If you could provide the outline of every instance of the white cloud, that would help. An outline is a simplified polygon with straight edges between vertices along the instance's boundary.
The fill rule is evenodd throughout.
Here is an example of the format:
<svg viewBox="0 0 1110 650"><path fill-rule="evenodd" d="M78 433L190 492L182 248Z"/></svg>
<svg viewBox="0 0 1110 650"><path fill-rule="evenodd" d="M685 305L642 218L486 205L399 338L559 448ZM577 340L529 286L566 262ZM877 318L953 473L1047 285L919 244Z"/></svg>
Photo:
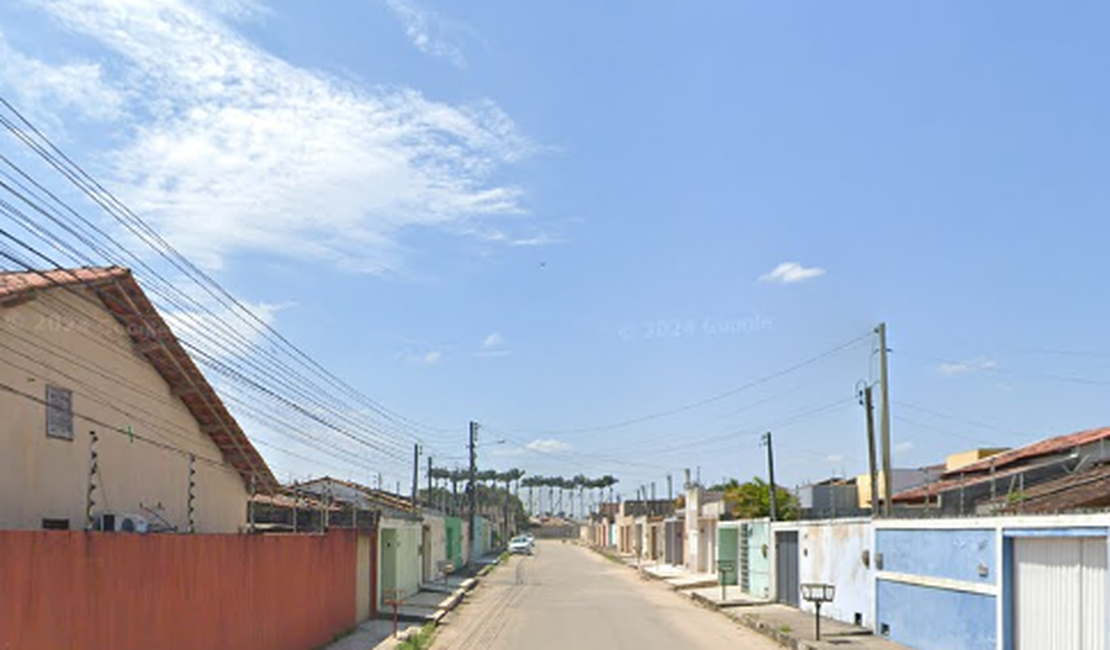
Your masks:
<svg viewBox="0 0 1110 650"><path fill-rule="evenodd" d="M410 355L406 358L409 362L421 365L436 365L443 359L443 352L436 350Z"/></svg>
<svg viewBox="0 0 1110 650"><path fill-rule="evenodd" d="M997 364L994 360L983 357L979 357L974 359L957 362L943 362L937 365L937 372L943 376L956 376L981 371L988 371L997 368Z"/></svg>
<svg viewBox="0 0 1110 650"><path fill-rule="evenodd" d="M765 283L790 284L801 282L821 276L825 274L825 269L817 267L804 267L795 262L786 262L781 264L771 271L759 277L757 281Z"/></svg>
<svg viewBox="0 0 1110 650"><path fill-rule="evenodd" d="M826 461L832 463L840 463L844 461L845 457L843 454L831 454L826 457Z"/></svg>
<svg viewBox="0 0 1110 650"><path fill-rule="evenodd" d="M255 3L225 0L214 7L190 0L116 0L107 4L91 0L39 0L39 5L70 31L86 36L109 52L125 104L121 109L137 120L119 131L123 144L102 154L120 196L185 253L210 268L218 268L228 253L258 251L326 261L350 270L383 273L399 269L404 253L397 239L410 228L433 227L457 233L482 220L523 213L520 188L495 181L499 171L535 150L506 115L489 100L459 106L429 100L415 90L394 87L367 89L316 71L300 68L255 47L226 22L257 11ZM77 70L106 85L100 67L66 69L72 83L58 82L76 97L81 93ZM23 92L32 92L39 81L20 73Z"/></svg>
<svg viewBox="0 0 1110 650"><path fill-rule="evenodd" d="M497 332L493 332L484 339L482 343L482 349L474 354L478 357L504 357L512 354L512 350L508 349L504 347L505 341L502 335Z"/></svg>
<svg viewBox="0 0 1110 650"><path fill-rule="evenodd" d="M530 442L525 446L527 450L542 453L557 453L571 450L573 448L571 444L554 439L537 439Z"/></svg>
<svg viewBox="0 0 1110 650"><path fill-rule="evenodd" d="M39 112L47 109L56 110L63 107L84 118L95 120L110 120L121 117L125 101L123 93L105 82L103 71L99 64L83 61L54 65L24 55L12 48L2 31L0 31L0 87L9 87L13 89L19 102Z"/></svg>
<svg viewBox="0 0 1110 650"><path fill-rule="evenodd" d="M914 443L910 441L903 441L905 442L896 443L893 448L893 452L896 454L905 454L913 450L914 446Z"/></svg>
<svg viewBox="0 0 1110 650"><path fill-rule="evenodd" d="M249 356L254 353L256 345L262 337L261 327L242 321L239 316L223 306L210 304L207 311L183 311L167 305L161 309L165 322L176 336L196 347L217 360ZM244 307L267 326L272 325L278 312L292 304L245 303Z"/></svg>
<svg viewBox="0 0 1110 650"><path fill-rule="evenodd" d="M413 46L423 53L449 59L456 67L463 68L466 64L462 49L455 41L464 33L473 35L473 29L447 19L440 14L422 6L413 0L384 0L387 7L401 22L405 28L406 35Z"/></svg>
<svg viewBox="0 0 1110 650"><path fill-rule="evenodd" d="M563 243L566 241L561 238L549 235L545 233L542 233L533 237L513 239L508 240L509 245L519 247L537 247Z"/></svg>

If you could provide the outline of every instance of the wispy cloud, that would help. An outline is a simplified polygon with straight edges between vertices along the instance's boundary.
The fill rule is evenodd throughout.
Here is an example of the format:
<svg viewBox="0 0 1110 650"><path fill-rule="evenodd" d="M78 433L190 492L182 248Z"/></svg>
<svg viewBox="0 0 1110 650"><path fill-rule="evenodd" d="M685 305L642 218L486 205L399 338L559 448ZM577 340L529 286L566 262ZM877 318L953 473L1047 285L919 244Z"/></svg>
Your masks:
<svg viewBox="0 0 1110 650"><path fill-rule="evenodd" d="M893 454L903 455L908 453L913 450L915 445L912 441L904 441L895 444L893 448Z"/></svg>
<svg viewBox="0 0 1110 650"><path fill-rule="evenodd" d="M825 269L817 267L805 267L795 262L784 262L776 267L771 271L759 277L758 281L764 283L791 284L806 281L823 275L826 273Z"/></svg>
<svg viewBox="0 0 1110 650"><path fill-rule="evenodd" d="M436 228L458 233L467 224L523 213L521 188L496 182L497 172L535 150L505 113L490 100L458 105L429 100L414 89L367 88L295 65L261 50L235 30L230 21L259 10L254 2L227 0L212 6L195 0L113 0L41 0L37 4L65 29L100 47L106 67L81 62L39 67L12 80L23 94L73 98L97 92L109 99L99 103L105 119L126 113L130 119L112 127L121 135L114 150L98 152L122 198L180 249L209 268L218 268L231 253L259 251L325 261L350 270L381 273L399 270L405 254L397 239L410 228Z"/></svg>
<svg viewBox="0 0 1110 650"><path fill-rule="evenodd" d="M843 454L837 454L831 454L826 457L826 461L830 463L840 463L844 461L845 457Z"/></svg>
<svg viewBox="0 0 1110 650"><path fill-rule="evenodd" d="M525 447L527 450L547 454L564 452L570 450L574 447L568 443L554 439L537 439L528 443Z"/></svg>
<svg viewBox="0 0 1110 650"><path fill-rule="evenodd" d="M429 350L427 351L400 353L396 355L396 359L401 359L410 364L416 365L429 366L435 365L441 362L444 357L443 351L437 350Z"/></svg>
<svg viewBox="0 0 1110 650"><path fill-rule="evenodd" d="M86 61L76 61L55 65L24 55L11 47L4 33L0 30L0 87L11 87L20 103L38 113L49 107L55 110L62 108L69 110L78 117L94 120L110 120L122 117L125 100L124 93L107 82L100 64Z"/></svg>
<svg viewBox="0 0 1110 650"><path fill-rule="evenodd" d="M505 347L505 339L499 332L494 332L484 338L482 342L481 350L475 353L475 356L482 357L502 357L512 355L512 350Z"/></svg>
<svg viewBox="0 0 1110 650"><path fill-rule="evenodd" d="M938 364L937 371L941 376L957 376L982 371L988 371L997 368L997 364L993 359L982 357L969 360L956 362L943 362Z"/></svg>
<svg viewBox="0 0 1110 650"><path fill-rule="evenodd" d="M449 20L439 13L420 5L414 0L384 0L387 7L401 22L412 45L423 53L434 56L448 58L456 67L463 68L467 65L462 49L458 43L464 35L474 35L473 29L455 21Z"/></svg>

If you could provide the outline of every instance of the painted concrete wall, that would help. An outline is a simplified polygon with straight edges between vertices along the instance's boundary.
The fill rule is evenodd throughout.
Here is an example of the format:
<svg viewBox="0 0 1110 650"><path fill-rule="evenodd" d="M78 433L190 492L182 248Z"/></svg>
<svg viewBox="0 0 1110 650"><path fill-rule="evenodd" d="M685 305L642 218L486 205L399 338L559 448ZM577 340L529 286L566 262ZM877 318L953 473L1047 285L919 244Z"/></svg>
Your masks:
<svg viewBox="0 0 1110 650"><path fill-rule="evenodd" d="M356 572L356 621L360 622L369 619L373 612L373 597L376 582L373 575L373 562L376 551L374 538L369 535L359 535L357 543Z"/></svg>
<svg viewBox="0 0 1110 650"><path fill-rule="evenodd" d="M835 597L832 602L822 605L822 614L836 620L870 627L873 622L873 575L870 558L872 527L869 519L842 519L836 520L805 522L799 523L799 583L822 583L836 585ZM803 600L802 610L813 612L815 606Z"/></svg>
<svg viewBox="0 0 1110 650"><path fill-rule="evenodd" d="M880 580L877 589L877 603L879 611L880 634L885 624L892 640L922 650L994 650L998 647L995 628L996 604L994 596Z"/></svg>
<svg viewBox="0 0 1110 650"><path fill-rule="evenodd" d="M321 646L356 623L356 533L336 530L325 535L143 535L50 531L0 531L0 648L38 649L77 648L127 650L170 648L177 650L302 650Z"/></svg>
<svg viewBox="0 0 1110 650"><path fill-rule="evenodd" d="M761 598L770 598L771 592L772 557L773 553L770 541L770 533L771 527L768 519L746 521L748 533L747 548L748 593Z"/></svg>
<svg viewBox="0 0 1110 650"><path fill-rule="evenodd" d="M407 595L415 594L419 589L422 569L419 551L421 543L422 532L420 523L386 518L382 520L379 531L378 548L378 557L379 577L377 588L377 601L380 608L385 609L383 598L387 589L400 589Z"/></svg>
<svg viewBox="0 0 1110 650"><path fill-rule="evenodd" d="M475 561L480 559L491 551L491 528L489 522L483 517L475 517L476 533L474 537L474 547L471 551L471 560Z"/></svg>
<svg viewBox="0 0 1110 650"><path fill-rule="evenodd" d="M447 561L447 541L446 518L440 514L424 512L422 531L423 536L421 548L422 549L423 579L428 582L442 578L441 568L443 563Z"/></svg>
<svg viewBox="0 0 1110 650"><path fill-rule="evenodd" d="M186 455L129 439L126 435L89 420L109 423L147 438L159 440L211 462L196 462L196 518L198 533L238 532L247 522L248 489L239 474L222 464L222 451L200 429L190 412L146 359L133 349L130 337L89 291L87 301L67 291L49 290L26 304L0 309L0 335L12 350L0 349L0 382L17 388L32 397L0 392L0 493L0 529L40 529L44 518L68 520L71 530L84 528L91 431L98 430L99 488L94 514L108 512L144 515L149 521L158 519L142 509L148 507L180 531L187 529L188 463ZM74 440L47 438L45 401L47 384L73 391Z"/></svg>
<svg viewBox="0 0 1110 650"><path fill-rule="evenodd" d="M875 530L877 593L877 631L896 641L921 650L977 650L997 647L997 597L1000 575L997 565L997 530L993 527L965 528L938 527L933 522L917 522L917 528L879 529Z"/></svg>

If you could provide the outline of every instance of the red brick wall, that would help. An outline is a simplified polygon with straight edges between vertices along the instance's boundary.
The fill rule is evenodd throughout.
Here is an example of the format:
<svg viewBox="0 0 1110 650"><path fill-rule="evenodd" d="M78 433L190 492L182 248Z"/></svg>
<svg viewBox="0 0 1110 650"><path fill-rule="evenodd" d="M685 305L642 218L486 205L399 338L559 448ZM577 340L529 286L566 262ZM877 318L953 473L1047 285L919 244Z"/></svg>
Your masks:
<svg viewBox="0 0 1110 650"><path fill-rule="evenodd" d="M356 535L347 531L318 535L140 535L52 531L0 531L0 648L7 650L310 650L354 625L356 612Z"/></svg>

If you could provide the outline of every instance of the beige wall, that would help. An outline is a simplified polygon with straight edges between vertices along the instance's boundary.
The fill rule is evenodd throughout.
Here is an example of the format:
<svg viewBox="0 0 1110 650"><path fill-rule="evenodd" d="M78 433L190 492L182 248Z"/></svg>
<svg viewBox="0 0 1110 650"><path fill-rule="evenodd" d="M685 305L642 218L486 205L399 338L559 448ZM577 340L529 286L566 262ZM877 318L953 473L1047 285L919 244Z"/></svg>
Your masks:
<svg viewBox="0 0 1110 650"><path fill-rule="evenodd" d="M73 391L74 439L70 441L46 437L46 407L40 402L0 390L0 529L36 529L44 518L68 519L73 530L84 527L86 490L88 482L91 430L98 431L99 474L93 512L136 513L155 521L140 505L154 509L172 525L184 531L187 525L188 461L186 455L139 441L130 442L128 436L90 419L124 430L130 425L136 435L222 463L222 454L208 436L202 433L186 407L147 360L132 349L130 338L94 297L88 302L63 289L50 289L28 303L0 310L0 382L43 401L48 383ZM247 490L240 476L229 468L197 460L195 515L198 532L236 532L246 523Z"/></svg>
<svg viewBox="0 0 1110 650"><path fill-rule="evenodd" d="M372 582L371 567L374 559L375 547L373 538L368 535L359 535L357 546L356 577L356 624L369 619L372 611L372 605L371 596L376 587Z"/></svg>

